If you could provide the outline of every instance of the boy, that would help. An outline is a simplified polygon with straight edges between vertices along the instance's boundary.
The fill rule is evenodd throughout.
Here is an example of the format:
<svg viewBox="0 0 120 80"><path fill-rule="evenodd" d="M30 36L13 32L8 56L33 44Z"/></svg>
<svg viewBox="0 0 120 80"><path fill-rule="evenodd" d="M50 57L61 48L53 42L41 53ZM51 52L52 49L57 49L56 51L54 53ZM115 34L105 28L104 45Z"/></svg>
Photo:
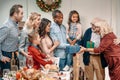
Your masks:
<svg viewBox="0 0 120 80"><path fill-rule="evenodd" d="M40 68L40 64L41 65L45 67L49 64L53 64L52 60L45 60L47 57L47 55L42 53L40 50L41 49L37 46L40 44L40 39L39 35L35 32L34 31L28 35L29 42L31 43L29 47L28 48L29 56L30 54L33 58L34 62L33 68L38 69Z"/></svg>

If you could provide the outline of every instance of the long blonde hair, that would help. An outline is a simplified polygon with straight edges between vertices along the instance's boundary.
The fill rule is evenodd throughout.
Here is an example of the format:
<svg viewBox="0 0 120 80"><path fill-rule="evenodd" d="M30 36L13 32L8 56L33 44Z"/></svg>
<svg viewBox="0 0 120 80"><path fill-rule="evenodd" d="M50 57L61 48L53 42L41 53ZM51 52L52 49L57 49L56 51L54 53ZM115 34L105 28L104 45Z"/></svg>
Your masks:
<svg viewBox="0 0 120 80"><path fill-rule="evenodd" d="M102 37L109 33L113 32L112 28L111 27L107 22L108 21L103 20L98 22L97 22L94 24L95 26L100 28L100 33L101 37Z"/></svg>
<svg viewBox="0 0 120 80"><path fill-rule="evenodd" d="M34 28L33 27L33 25L35 23L33 23L35 19L39 16L40 16L42 15L36 12L32 12L29 16L25 23L24 28L25 29L29 30L28 31L29 34ZM29 31L30 31L30 32L29 33Z"/></svg>
<svg viewBox="0 0 120 80"><path fill-rule="evenodd" d="M31 26L32 26L33 21L39 16L42 16L40 14L36 12L32 12L29 16L26 22L26 25Z"/></svg>

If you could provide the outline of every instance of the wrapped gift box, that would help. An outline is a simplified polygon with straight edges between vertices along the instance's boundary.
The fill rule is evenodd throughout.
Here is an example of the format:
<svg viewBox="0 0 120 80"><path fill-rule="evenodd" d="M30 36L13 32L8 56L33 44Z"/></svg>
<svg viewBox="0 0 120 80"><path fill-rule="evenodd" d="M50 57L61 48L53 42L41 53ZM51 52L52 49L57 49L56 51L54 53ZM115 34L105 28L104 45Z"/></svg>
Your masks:
<svg viewBox="0 0 120 80"><path fill-rule="evenodd" d="M87 43L86 47L89 48L94 48L95 43L91 41L87 41Z"/></svg>

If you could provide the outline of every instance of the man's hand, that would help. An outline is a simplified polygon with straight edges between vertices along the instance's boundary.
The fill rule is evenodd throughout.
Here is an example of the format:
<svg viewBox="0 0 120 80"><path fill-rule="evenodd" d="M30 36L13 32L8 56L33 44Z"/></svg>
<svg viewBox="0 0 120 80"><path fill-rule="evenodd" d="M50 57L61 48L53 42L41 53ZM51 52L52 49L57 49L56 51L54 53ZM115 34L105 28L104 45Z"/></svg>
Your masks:
<svg viewBox="0 0 120 80"><path fill-rule="evenodd" d="M82 46L79 47L81 47L79 52L82 53L86 50L86 48Z"/></svg>
<svg viewBox="0 0 120 80"><path fill-rule="evenodd" d="M8 62L10 62L10 58L8 57L2 56L2 57L1 61L5 63Z"/></svg>

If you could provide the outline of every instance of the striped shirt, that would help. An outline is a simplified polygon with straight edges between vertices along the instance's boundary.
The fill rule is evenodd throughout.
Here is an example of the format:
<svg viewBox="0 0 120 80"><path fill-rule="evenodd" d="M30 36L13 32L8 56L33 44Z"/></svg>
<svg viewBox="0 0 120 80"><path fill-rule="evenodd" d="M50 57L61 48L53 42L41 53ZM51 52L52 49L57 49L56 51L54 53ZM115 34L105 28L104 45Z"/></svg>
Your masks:
<svg viewBox="0 0 120 80"><path fill-rule="evenodd" d="M13 20L9 18L3 25L4 26L0 27L0 60L2 57L2 51L9 52L13 52L17 50L18 50L18 30L17 23L13 21Z"/></svg>

